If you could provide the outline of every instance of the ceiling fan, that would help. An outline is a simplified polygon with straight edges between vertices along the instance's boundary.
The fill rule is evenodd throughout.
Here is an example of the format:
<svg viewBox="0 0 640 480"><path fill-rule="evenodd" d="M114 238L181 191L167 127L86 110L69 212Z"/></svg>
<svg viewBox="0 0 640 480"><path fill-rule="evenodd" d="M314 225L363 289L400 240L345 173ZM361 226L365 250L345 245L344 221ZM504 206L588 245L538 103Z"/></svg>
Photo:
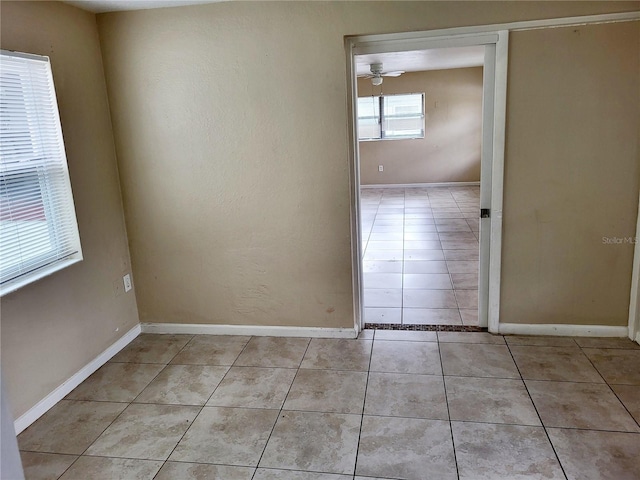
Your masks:
<svg viewBox="0 0 640 480"><path fill-rule="evenodd" d="M359 77L366 78L371 78L372 84L375 86L381 85L384 82L382 77L386 76L391 77L397 77L406 72L401 70L395 71L391 71L387 72L383 71L383 63L372 63L370 67L371 74L359 75Z"/></svg>

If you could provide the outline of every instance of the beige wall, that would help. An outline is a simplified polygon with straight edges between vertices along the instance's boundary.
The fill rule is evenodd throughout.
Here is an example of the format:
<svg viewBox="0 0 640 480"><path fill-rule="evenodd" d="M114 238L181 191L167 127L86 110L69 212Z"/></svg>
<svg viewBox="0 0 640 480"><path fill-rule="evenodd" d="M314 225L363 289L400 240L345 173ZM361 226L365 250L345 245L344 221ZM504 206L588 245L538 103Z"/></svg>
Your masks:
<svg viewBox="0 0 640 480"><path fill-rule="evenodd" d="M360 142L360 171L361 185L454 182L476 182L480 180L480 159L482 115L482 67L476 67L408 73L396 77L386 77L382 86L382 94L415 93L425 93L425 138ZM358 96L378 95L381 87L373 87L369 79L358 79ZM384 165L384 172L378 172L378 165Z"/></svg>
<svg viewBox="0 0 640 480"><path fill-rule="evenodd" d="M517 32L510 36L510 45L504 217L503 269L501 320L505 322L627 325L633 252L633 244L604 244L603 237L635 237L640 169L637 137L640 124L640 23L628 23Z"/></svg>
<svg viewBox="0 0 640 480"><path fill-rule="evenodd" d="M10 401L16 418L33 406L138 323L136 303L133 293L116 296L113 283L121 280L123 272L130 271L127 242L124 225L114 147L96 25L94 15L63 4L50 2L1 2L1 48L50 56L52 65L84 257L84 261L1 298L1 361L4 380L8 382Z"/></svg>
<svg viewBox="0 0 640 480"><path fill-rule="evenodd" d="M117 148L141 321L162 322L352 327L353 323L346 90L344 35L405 31L638 9L640 3L486 2L229 2L209 5L98 15L98 21ZM514 262L514 250L529 228L518 222L518 207L535 198L514 187L526 179L529 164L518 159L524 154L534 164L553 147L544 138L517 140L518 129L529 131L529 111L516 103L529 104L530 91L545 92L524 74L546 59L518 46L516 34L512 53L515 86L511 96L507 181L505 224L505 260ZM597 262L595 274L609 277L612 284L623 287L628 280L629 256L621 256L619 267ZM557 161L573 156L575 129L583 124L551 121L561 138L570 138ZM614 297L611 313L598 306L598 322L619 324L625 290ZM577 312L561 322L594 322L595 316L569 301L558 310ZM559 201L552 210L562 231L562 219L569 223L576 212L575 204ZM521 271L507 264L503 281L516 289L530 285ZM577 97L554 97L554 112L571 111ZM610 223L599 220L590 227L597 238L611 232ZM595 284L581 288L589 302L601 296ZM634 148L616 154L616 161L629 167ZM539 300L520 297L520 309L538 309ZM555 184L555 168L540 172L542 183ZM620 203L623 218L633 217L637 206ZM544 264L545 249L525 253ZM508 308L504 318L515 322L524 320ZM546 271L547 282L555 284L560 272ZM593 92L608 91L609 85L596 83ZM590 189L581 192L589 206ZM598 72L600 59L588 67ZM560 43L555 49L567 49L571 44ZM529 321L547 321L534 315ZM590 164L587 176L596 175Z"/></svg>

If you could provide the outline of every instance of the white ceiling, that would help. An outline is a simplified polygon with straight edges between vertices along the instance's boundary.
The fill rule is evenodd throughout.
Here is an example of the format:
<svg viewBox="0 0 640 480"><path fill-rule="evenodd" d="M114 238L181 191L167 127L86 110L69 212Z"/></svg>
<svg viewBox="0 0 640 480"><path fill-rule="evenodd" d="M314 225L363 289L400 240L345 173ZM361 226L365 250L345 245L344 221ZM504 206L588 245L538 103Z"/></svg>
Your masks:
<svg viewBox="0 0 640 480"><path fill-rule="evenodd" d="M215 3L231 0L67 0L66 3L94 13L100 13L118 11L148 9L192 5Z"/></svg>
<svg viewBox="0 0 640 480"><path fill-rule="evenodd" d="M383 63L383 71L394 71L401 70L410 72L482 66L484 62L484 46L479 46L443 48L415 51L395 52L376 54L360 55L356 56L356 70L358 75L370 74L371 63Z"/></svg>

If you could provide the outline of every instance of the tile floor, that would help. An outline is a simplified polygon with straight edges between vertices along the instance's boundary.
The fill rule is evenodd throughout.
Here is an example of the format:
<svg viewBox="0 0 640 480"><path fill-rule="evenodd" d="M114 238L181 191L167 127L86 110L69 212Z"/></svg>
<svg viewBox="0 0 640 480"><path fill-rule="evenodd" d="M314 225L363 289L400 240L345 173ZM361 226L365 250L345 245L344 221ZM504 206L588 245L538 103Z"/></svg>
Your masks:
<svg viewBox="0 0 640 480"><path fill-rule="evenodd" d="M454 325L478 325L478 316L479 186L461 186L457 187L396 188L362 188L361 193L361 223L363 243L364 303L365 323L375 324Z"/></svg>
<svg viewBox="0 0 640 480"><path fill-rule="evenodd" d="M579 339L551 337L502 337L483 333L365 330L358 340L256 337L167 335L141 335L18 437L27 479L172 479L276 480L455 479L503 479L638 480L640 472L640 346L625 339Z"/></svg>

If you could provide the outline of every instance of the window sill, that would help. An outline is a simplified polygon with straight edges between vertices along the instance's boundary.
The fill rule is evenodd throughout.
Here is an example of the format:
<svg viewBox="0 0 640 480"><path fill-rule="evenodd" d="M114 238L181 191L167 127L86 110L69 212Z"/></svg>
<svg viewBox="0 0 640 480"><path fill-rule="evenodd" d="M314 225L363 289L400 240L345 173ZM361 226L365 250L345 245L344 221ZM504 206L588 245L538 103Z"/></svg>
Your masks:
<svg viewBox="0 0 640 480"><path fill-rule="evenodd" d="M15 279L0 285L0 298L36 281L48 276L56 272L66 268L83 260L81 253L73 257L58 261L54 263L41 268L27 275Z"/></svg>

